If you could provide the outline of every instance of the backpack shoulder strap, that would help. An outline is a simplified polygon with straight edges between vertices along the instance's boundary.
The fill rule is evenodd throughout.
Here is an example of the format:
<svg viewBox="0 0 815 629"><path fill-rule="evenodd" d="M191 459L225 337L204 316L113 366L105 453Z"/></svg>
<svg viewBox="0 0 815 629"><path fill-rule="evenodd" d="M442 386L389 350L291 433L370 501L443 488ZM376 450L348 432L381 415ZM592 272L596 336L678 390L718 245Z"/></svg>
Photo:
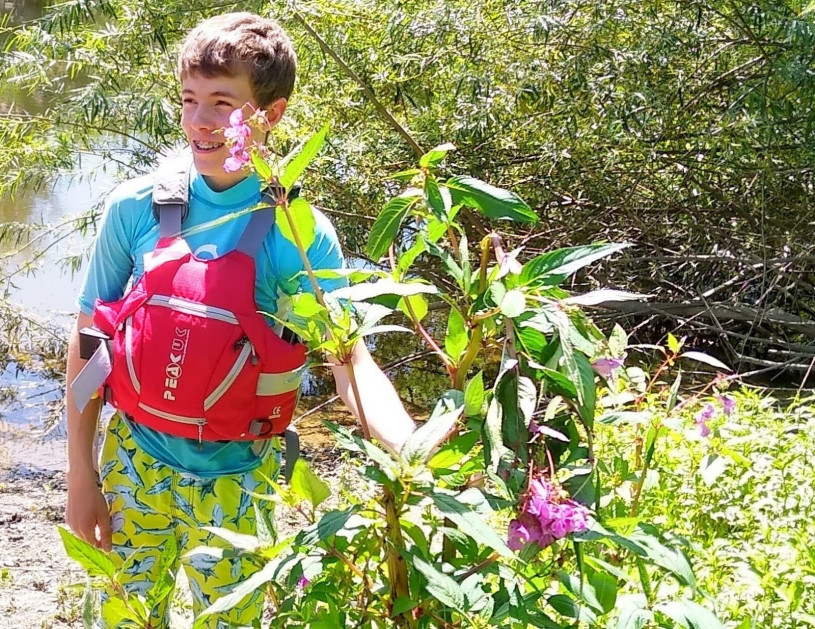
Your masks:
<svg viewBox="0 0 815 629"><path fill-rule="evenodd" d="M269 207L254 211L236 246L236 250L241 251L254 259L268 233L274 227L276 216L275 192L267 188L262 191L262 202ZM294 185L287 196L290 203L299 195L300 185Z"/></svg>
<svg viewBox="0 0 815 629"><path fill-rule="evenodd" d="M189 213L189 181L191 162L190 157L179 157L162 161L155 172L152 199L152 211L160 227L160 238L175 236L180 233L182 223Z"/></svg>

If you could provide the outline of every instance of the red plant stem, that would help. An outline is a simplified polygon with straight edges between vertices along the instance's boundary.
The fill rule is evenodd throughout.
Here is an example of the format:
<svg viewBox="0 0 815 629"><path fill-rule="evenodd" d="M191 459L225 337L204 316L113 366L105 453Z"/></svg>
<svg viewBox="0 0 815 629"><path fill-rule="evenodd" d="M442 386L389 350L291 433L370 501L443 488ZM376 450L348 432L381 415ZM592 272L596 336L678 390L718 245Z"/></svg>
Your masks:
<svg viewBox="0 0 815 629"><path fill-rule="evenodd" d="M297 248L318 302L325 308L327 308L322 290L315 276L300 235L292 218L287 198L285 196L277 202L286 215ZM338 357L346 367L357 407L357 411L365 440L370 440L370 431L359 391L355 374L349 353ZM329 332L333 335L330 327Z"/></svg>
<svg viewBox="0 0 815 629"><path fill-rule="evenodd" d="M455 379L455 367L453 363L444 351L443 351L435 340L422 325L409 301L406 297L404 301L407 312L417 331L433 352L437 354L445 366L452 381ZM396 272L396 265L394 256L393 245L389 249L389 258L392 270Z"/></svg>

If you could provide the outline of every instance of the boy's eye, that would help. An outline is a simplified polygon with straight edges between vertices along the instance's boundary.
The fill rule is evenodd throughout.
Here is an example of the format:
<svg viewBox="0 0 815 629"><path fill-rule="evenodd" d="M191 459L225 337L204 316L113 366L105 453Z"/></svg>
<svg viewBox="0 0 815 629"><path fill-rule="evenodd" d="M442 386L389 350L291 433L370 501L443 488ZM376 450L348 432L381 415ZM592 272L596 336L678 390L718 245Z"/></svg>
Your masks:
<svg viewBox="0 0 815 629"><path fill-rule="evenodd" d="M226 101L217 101L215 106L222 107L228 107L232 108L233 107L231 103Z"/></svg>
<svg viewBox="0 0 815 629"><path fill-rule="evenodd" d="M194 104L195 102L194 100L188 97L184 98L182 98L182 103L183 105Z"/></svg>

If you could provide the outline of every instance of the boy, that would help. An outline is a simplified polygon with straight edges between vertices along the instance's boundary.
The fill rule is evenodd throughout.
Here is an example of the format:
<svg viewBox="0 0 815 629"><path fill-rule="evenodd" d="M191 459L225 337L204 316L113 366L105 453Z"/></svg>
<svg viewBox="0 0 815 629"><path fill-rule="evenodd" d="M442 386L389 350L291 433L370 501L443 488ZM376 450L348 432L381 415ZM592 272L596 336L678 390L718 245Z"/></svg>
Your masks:
<svg viewBox="0 0 815 629"><path fill-rule="evenodd" d="M170 535L178 541L179 555L213 540L202 526L222 526L252 535L256 529L248 491L270 492L262 476L273 477L278 463L267 441L198 441L154 430L117 412L109 424L100 454L99 473L95 472L92 451L99 407L95 400L80 413L67 387L68 457L66 522L79 537L113 553L124 566L125 588L144 594L156 579L161 550ZM184 223L185 229L259 203L259 180L240 171L229 173L222 168L229 151L219 130L228 126L231 112L247 104L266 110L271 128L282 119L295 82L296 59L288 37L275 22L247 13L234 13L206 20L189 33L180 52L179 69L182 91L182 126L194 158L189 187L189 213ZM91 324L95 299L110 301L121 298L131 277L135 280L144 273L144 257L155 248L160 231L152 211L153 177L141 177L119 186L110 196L78 301L80 312L69 343L67 379L70 384L85 363L79 356L79 330ZM362 401L372 435L396 451L415 427L389 382L360 343L352 356ZM285 298L280 287L303 270L298 251L274 227L265 237L256 256L255 298L259 311L281 313ZM214 563L180 559L190 582L196 616L234 583L246 578L251 567L225 559ZM250 217L244 216L184 238L198 258L216 258L235 248ZM339 268L344 264L334 229L324 216L316 212L317 234L307 254L313 268ZM262 616L262 596L254 595L229 612L211 617L208 626L250 625ZM338 391L353 413L359 416L345 368L333 368ZM103 598L103 620L108 627L116 624L110 604ZM154 618L154 627L166 627L166 608ZM300 278L300 290L311 290L307 278ZM329 291L338 285L326 280L322 286Z"/></svg>

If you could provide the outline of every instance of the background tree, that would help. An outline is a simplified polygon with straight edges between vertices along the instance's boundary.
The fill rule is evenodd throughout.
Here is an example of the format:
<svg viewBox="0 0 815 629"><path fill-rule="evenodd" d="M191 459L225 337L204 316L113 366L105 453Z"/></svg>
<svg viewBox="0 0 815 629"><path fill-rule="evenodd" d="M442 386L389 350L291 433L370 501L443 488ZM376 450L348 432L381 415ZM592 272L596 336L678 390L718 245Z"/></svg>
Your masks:
<svg viewBox="0 0 815 629"><path fill-rule="evenodd" d="M737 367L761 369L781 365L804 373L815 355L813 221L807 202L812 190L815 25L799 1L601 0L597 2L522 0L510 3L415 0L404 2L323 0L290 4L108 0L76 0L53 6L46 17L8 28L0 81L38 96L41 112L25 112L5 103L0 118L0 190L7 193L22 185L41 185L73 166L77 151L95 151L124 176L151 169L157 153L179 141L177 84L173 78L174 49L186 30L205 16L229 10L254 10L278 18L294 38L300 61L300 80L288 119L278 134L280 153L327 120L334 127L317 176L310 178L311 197L332 215L349 252L362 252L370 222L392 189L385 177L413 162L418 152L449 140L457 146L449 167L520 192L543 221L532 231L516 231L513 246L524 244L531 252L601 239L636 243L621 262L597 275L599 281L655 295L652 304L606 304L651 317L638 333L656 338L669 328L720 341L720 350ZM471 216L468 227L475 235L485 227Z"/></svg>

